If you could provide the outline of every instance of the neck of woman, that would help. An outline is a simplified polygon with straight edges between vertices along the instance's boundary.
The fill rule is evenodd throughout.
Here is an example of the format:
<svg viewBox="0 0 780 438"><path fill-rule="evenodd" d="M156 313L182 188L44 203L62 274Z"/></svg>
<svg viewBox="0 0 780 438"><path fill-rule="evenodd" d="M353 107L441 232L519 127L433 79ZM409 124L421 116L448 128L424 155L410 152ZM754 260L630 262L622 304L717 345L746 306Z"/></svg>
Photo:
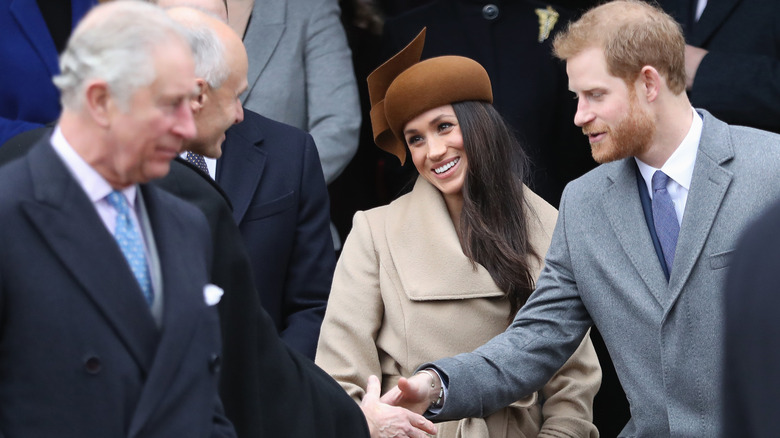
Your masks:
<svg viewBox="0 0 780 438"><path fill-rule="evenodd" d="M459 235L460 218L463 207L463 197L462 193L457 193L459 194L444 195L445 204L446 204L449 215L457 232Z"/></svg>

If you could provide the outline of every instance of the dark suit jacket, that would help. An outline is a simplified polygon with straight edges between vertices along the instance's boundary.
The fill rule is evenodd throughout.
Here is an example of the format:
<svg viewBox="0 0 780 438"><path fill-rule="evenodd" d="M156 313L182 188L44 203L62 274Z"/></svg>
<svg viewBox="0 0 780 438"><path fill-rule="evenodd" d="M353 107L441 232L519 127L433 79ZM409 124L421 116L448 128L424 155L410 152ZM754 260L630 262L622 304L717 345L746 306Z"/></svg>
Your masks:
<svg viewBox="0 0 780 438"><path fill-rule="evenodd" d="M307 358L297 353L283 343L272 320L260 305L248 256L233 218L229 201L219 186L188 163L177 158L171 164L171 170L167 176L151 183L195 205L205 214L210 227L214 254L211 270L211 282L223 288L225 292L218 306L223 338L223 349L219 389L227 416L234 425L238 436L243 438L278 437L316 437L321 438L368 437L368 429L363 414L354 402L333 379ZM16 136L0 148L0 165L24 155L38 138L49 135L50 129L41 128Z"/></svg>
<svg viewBox="0 0 780 438"><path fill-rule="evenodd" d="M308 359L285 345L277 334L273 321L261 307L251 271L251 265L226 197L218 185L187 162L178 159L173 162L168 176L153 183L196 205L205 213L211 227L215 252L211 281L226 290L219 306L223 337L223 361L220 393L229 419L233 422L239 437L357 437L368 436L368 429L361 411L336 382Z"/></svg>
<svg viewBox="0 0 780 438"><path fill-rule="evenodd" d="M233 217L238 224L250 257L262 304L273 320L284 341L296 350L313 359L335 267L335 254L329 227L329 207L327 191L315 145L310 135L301 130L271 120L244 109L244 121L227 130L222 156L217 163L216 180L227 194L233 206Z"/></svg>
<svg viewBox="0 0 780 438"><path fill-rule="evenodd" d="M780 203L777 203L748 228L740 240L733 257L734 262L728 276L725 293L725 358L723 390L724 404L723 416L724 424L723 437L745 437L756 438L777 436L780 429L780 418L777 414L777 401L780 391L780 326L777 322L777 314L780 307L780 295L777 288L780 283L780 271L777 263L780 258L780 235L777 230L780 219Z"/></svg>
<svg viewBox="0 0 780 438"><path fill-rule="evenodd" d="M206 219L196 208L148 184L141 188L158 251L163 284L164 310L162 326L159 330L117 244L102 222L88 198L51 147L47 138L37 143L27 156L3 167L0 176L0 326L0 437L82 437L115 436L168 438L174 436L200 437L235 436L217 396L218 362L221 346L217 308L205 304L203 291L212 257L210 242L186 238L193 233L209 235Z"/></svg>
<svg viewBox="0 0 780 438"><path fill-rule="evenodd" d="M58 53L45 21L34 0L9 0L2 3L0 7L0 58L3 66L0 70L0 83L6 84L0 88L0 145L16 134L41 126L56 119L60 115L59 92L52 82L52 77L59 73ZM93 5L97 4L97 0L71 0L72 14L69 20L74 27Z"/></svg>
<svg viewBox="0 0 780 438"><path fill-rule="evenodd" d="M482 3L464 0L438 0L387 21L384 30L385 59L389 58L412 40L423 27L427 27L425 46L422 55L423 59L445 55L460 55L476 60L487 70L493 87L494 105L517 134L531 162L528 181L530 188L557 208L565 184L595 167L586 138L573 123L576 106L569 89L564 65L552 56L551 46L554 35L566 25L571 15L564 9L553 7L560 15L548 39L538 42L540 29L537 9L546 9L549 3L532 0L492 2L498 6L498 17L493 20L484 19Z"/></svg>
<svg viewBox="0 0 780 438"><path fill-rule="evenodd" d="M755 127L780 133L780 50L780 3L776 0L710 0L698 22L691 29L687 27L689 13L682 0L659 0L661 6L684 25L687 43L709 50L699 67L689 96L693 105L707 110L717 117L729 123Z"/></svg>

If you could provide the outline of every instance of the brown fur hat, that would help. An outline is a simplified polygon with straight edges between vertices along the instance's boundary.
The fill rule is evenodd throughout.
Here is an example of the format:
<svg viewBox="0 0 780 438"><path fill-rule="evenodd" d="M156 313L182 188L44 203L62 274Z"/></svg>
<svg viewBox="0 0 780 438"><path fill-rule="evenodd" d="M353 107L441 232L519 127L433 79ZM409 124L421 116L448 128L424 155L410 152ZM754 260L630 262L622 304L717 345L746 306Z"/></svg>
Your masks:
<svg viewBox="0 0 780 438"><path fill-rule="evenodd" d="M369 96L372 107L370 113L375 142L382 149L397 156L403 164L405 160L406 150L403 132L404 125L415 117L428 110L452 103L464 101L483 101L492 103L493 99L490 80L484 68L474 60L459 56L442 56L419 61L423 48L426 30L424 28L413 41L398 53L375 70L368 76Z"/></svg>

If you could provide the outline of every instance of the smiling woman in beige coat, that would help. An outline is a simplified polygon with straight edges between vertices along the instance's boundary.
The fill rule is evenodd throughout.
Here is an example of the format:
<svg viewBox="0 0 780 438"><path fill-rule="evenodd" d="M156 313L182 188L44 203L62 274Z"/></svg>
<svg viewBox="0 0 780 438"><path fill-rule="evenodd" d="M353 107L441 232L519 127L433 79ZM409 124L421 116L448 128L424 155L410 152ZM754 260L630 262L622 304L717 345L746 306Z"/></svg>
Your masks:
<svg viewBox="0 0 780 438"><path fill-rule="evenodd" d="M419 175L412 192L386 206L355 214L354 225L338 261L315 362L334 377L357 402L363 399L369 375L380 376L382 392L395 386L400 377L412 375L421 363L473 350L504 330L533 290L555 224L557 211L522 184L524 158L517 143L493 107L489 77L480 64L463 57L441 57L419 62L425 32L369 76L375 138L379 146L405 160L405 141ZM441 423L436 436L449 438L586 437L599 436L592 422L592 403L601 381L601 370L588 337L560 371L538 392L488 416ZM365 410L373 437L408 435Z"/></svg>

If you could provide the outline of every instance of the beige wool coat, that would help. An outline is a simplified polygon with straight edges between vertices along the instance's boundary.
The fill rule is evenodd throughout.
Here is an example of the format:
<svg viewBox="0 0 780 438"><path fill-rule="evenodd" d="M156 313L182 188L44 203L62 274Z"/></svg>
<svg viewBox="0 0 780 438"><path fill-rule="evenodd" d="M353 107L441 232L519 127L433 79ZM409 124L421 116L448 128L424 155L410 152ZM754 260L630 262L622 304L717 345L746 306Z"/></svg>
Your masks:
<svg viewBox="0 0 780 438"><path fill-rule="evenodd" d="M506 329L509 321L509 304L486 270L477 264L476 271L463 253L454 227L440 192L424 179L418 178L413 191L388 205L355 214L352 230L346 241L335 272L329 301L318 344L316 363L337 380L356 402L362 399L369 374L380 376L383 393L394 386L400 376L410 376L421 363L473 350ZM590 339L587 335L579 349L543 389L483 419L467 419L438 424L438 437L497 438L548 436L597 437L598 433L592 422L592 403L601 381L601 371ZM526 198L531 209L529 216L532 245L542 258L548 248L558 211L529 190L525 190ZM538 276L542 265L541 261L534 264L534 277Z"/></svg>

